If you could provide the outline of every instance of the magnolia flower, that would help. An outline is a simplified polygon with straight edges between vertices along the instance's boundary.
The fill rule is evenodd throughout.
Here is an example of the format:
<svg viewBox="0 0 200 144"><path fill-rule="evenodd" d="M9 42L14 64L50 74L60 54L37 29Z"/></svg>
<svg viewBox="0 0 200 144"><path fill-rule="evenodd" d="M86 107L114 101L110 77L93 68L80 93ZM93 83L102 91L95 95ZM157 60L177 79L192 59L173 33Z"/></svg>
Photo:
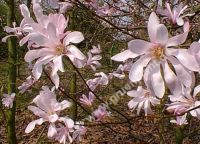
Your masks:
<svg viewBox="0 0 200 144"><path fill-rule="evenodd" d="M85 123L83 122L76 122L75 127L74 125L75 131L73 133L73 140L77 141L78 142L82 141L81 140L81 136L82 138L83 134L84 136L87 131L86 127L82 125Z"/></svg>
<svg viewBox="0 0 200 144"><path fill-rule="evenodd" d="M200 106L200 101L197 100L196 96L200 91L200 85L194 88L193 95L191 95L191 90L192 92L191 88L187 88L183 87L182 93L179 95L169 95L170 101L172 102L171 104L167 104L167 110L170 112L174 112L175 115L180 115L198 106ZM192 116L200 118L200 108L196 108L198 109L195 109L191 111L190 112L190 113Z"/></svg>
<svg viewBox="0 0 200 144"><path fill-rule="evenodd" d="M104 73L102 72L98 73L96 73L95 76L98 76L96 78L88 80L87 83L87 85L91 88L89 89L94 90L99 86L103 85L104 86L108 84L109 80L108 76Z"/></svg>
<svg viewBox="0 0 200 144"><path fill-rule="evenodd" d="M170 122L181 126L182 125L187 125L188 123L186 117L187 117L187 113L182 116L178 116L177 115L176 120L170 120Z"/></svg>
<svg viewBox="0 0 200 144"><path fill-rule="evenodd" d="M3 97L2 99L2 103L5 107L10 108L14 107L13 106L13 104L15 97L15 93L11 93L13 94L8 95L10 94L3 94L4 99Z"/></svg>
<svg viewBox="0 0 200 144"><path fill-rule="evenodd" d="M117 69L117 70L112 73L111 72L109 76L111 80L113 77L113 76L118 78L121 79L125 78L125 72L131 71L130 70L132 66L132 61L127 61L123 64L120 64Z"/></svg>
<svg viewBox="0 0 200 144"><path fill-rule="evenodd" d="M9 37L16 36L18 37L22 35L21 28L22 27L16 27L16 22L11 23L13 24L13 28L9 27L10 26L5 26L4 31L5 29L6 33L11 33L11 35L5 36L2 40L2 42L6 42L6 41Z"/></svg>
<svg viewBox="0 0 200 144"><path fill-rule="evenodd" d="M185 49L175 49L175 47L185 42L189 31L189 23L185 23L184 28L184 33L178 35L170 38L168 38L168 33L167 29L164 25L159 23L159 20L156 14L152 12L149 19L148 26L148 31L150 38L150 42L138 39L130 41L128 44L128 50L123 51L123 52L112 57L112 60L119 61L124 61L130 58L135 58L140 56L140 58L133 64L129 74L129 78L132 82L136 82L142 79L143 75L147 75L150 79L154 92L157 97L162 98L165 91L165 87L163 78L161 74L161 70L160 65L163 70L163 75L166 83L168 87L172 93L180 93L180 83L182 83L187 87L191 86L192 82L192 75L188 70L195 71L199 71L199 65L194 56ZM169 65L171 65L174 67L176 74L172 71ZM143 73L143 69L146 68Z"/></svg>
<svg viewBox="0 0 200 144"><path fill-rule="evenodd" d="M61 102L61 103L56 100L56 96L54 92L53 93L54 89L50 90L47 86L43 86L42 89L43 89L38 96L37 95L35 99L34 97L33 104L34 102L36 106L31 105L27 107L29 108L28 109L32 111L36 116L40 117L40 118L29 123L25 131L26 133L30 133L35 127L35 125L40 125L45 122L49 122L50 124L48 130L48 137L53 137L57 132L56 128L54 123L59 120L59 115L60 111L61 111L69 107L70 107L71 103L65 100Z"/></svg>
<svg viewBox="0 0 200 144"><path fill-rule="evenodd" d="M93 113L94 118L95 116L96 121L100 121L106 117L110 115L110 112L107 111L105 107L101 106L99 106L98 109L96 109Z"/></svg>
<svg viewBox="0 0 200 144"><path fill-rule="evenodd" d="M64 126L60 124L60 126L61 127L57 128L57 132L56 136L55 134L53 138L58 141L60 142L58 143L64 143L62 144L71 143L73 142L73 140L70 134L72 132L74 132L74 121L71 119L67 117L63 117L65 118L60 118L59 121L65 124L64 125Z"/></svg>
<svg viewBox="0 0 200 144"><path fill-rule="evenodd" d="M100 54L102 51L100 45L98 44L96 48L96 46L92 46L92 49L89 51L93 54Z"/></svg>
<svg viewBox="0 0 200 144"><path fill-rule="evenodd" d="M61 2L59 3L60 7L59 13L64 13L69 10L69 9L73 7L73 4L70 2Z"/></svg>
<svg viewBox="0 0 200 144"><path fill-rule="evenodd" d="M151 105L155 106L160 104L160 100L156 98L156 96L150 85L150 83L148 83L148 80L145 80L145 83L147 87L147 89L145 89L140 86L138 86L137 90L132 90L127 92L127 95L131 97L133 97L133 98L130 102L129 100L128 106L130 109L135 110L137 107L137 113L139 116L139 114L142 108L143 110L144 108L145 114L146 117L149 114L153 114L153 112L151 108Z"/></svg>
<svg viewBox="0 0 200 144"><path fill-rule="evenodd" d="M192 16L195 14L190 14L182 15L185 10L186 10L188 6L187 5L183 7L183 4L181 3L173 8L173 10L171 10L170 5L169 3L166 3L166 9L158 8L157 12L162 15L167 17L164 18L168 18L172 24L176 24L180 26L184 25L184 20L182 19L188 16Z"/></svg>
<svg viewBox="0 0 200 144"><path fill-rule="evenodd" d="M91 107L93 102L95 98L94 94L91 92L89 92L88 96L87 96L83 94L80 99L80 102L85 105L89 107Z"/></svg>
<svg viewBox="0 0 200 144"><path fill-rule="evenodd" d="M96 67L101 67L101 63L100 65L99 60L100 60L103 58L99 55L92 56L91 52L88 52L88 58L86 66L87 65L91 67L93 71L96 71Z"/></svg>
<svg viewBox="0 0 200 144"><path fill-rule="evenodd" d="M20 93L23 93L29 89L36 81L34 77L30 76L28 77L27 77L25 82L23 82L21 86L18 87L18 88L20 91Z"/></svg>
<svg viewBox="0 0 200 144"><path fill-rule="evenodd" d="M84 40L84 38L81 32L73 31L75 32L69 32L71 31L64 32L68 22L62 14L51 14L47 16L42 14L42 9L38 3L35 3L33 6L34 11L37 21L37 22L32 21L28 24L32 27L32 31L29 32L28 35L21 40L21 45L27 42L28 41L32 43L32 49L27 52L25 56L25 61L29 63L35 60L37 61L33 67L32 73L33 71L33 76L38 80L41 76L43 68L43 65L46 65L50 63L53 63L52 73L51 73L53 80L53 82L58 82L54 85L58 88L59 81L56 73L59 71L64 72L64 69L62 61L62 56L66 56L72 61L75 66L79 68L83 67L86 59L86 56L74 45L72 44L76 44L79 43ZM29 11L28 11L26 6L24 4L22 7L21 5L21 10L24 16L24 19L31 19L26 15L29 15Z"/></svg>

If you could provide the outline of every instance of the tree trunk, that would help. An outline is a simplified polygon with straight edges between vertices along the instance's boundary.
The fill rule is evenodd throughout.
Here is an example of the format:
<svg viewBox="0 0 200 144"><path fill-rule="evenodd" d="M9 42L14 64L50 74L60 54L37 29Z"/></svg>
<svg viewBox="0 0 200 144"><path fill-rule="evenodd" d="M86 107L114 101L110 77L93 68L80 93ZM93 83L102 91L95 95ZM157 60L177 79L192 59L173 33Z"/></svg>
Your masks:
<svg viewBox="0 0 200 144"><path fill-rule="evenodd" d="M9 38L8 41L8 62L9 66L8 68L9 70L8 75L8 92L9 94L14 93L16 93L16 79L17 73L16 69L17 59L16 39L17 38ZM13 106L12 108L8 110L7 115L7 133L8 143L11 144L16 144L17 142L15 130L15 118L16 104L14 100ZM7 24L8 26L12 26L12 22L16 21L15 20L15 1L13 0L8 0L7 3Z"/></svg>

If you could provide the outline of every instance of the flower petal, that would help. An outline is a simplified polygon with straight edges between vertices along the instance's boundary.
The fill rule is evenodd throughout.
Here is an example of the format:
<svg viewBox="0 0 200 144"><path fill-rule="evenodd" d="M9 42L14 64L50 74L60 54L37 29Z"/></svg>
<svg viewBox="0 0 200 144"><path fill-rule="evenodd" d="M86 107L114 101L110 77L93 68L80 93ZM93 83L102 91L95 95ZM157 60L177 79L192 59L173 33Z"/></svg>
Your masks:
<svg viewBox="0 0 200 144"><path fill-rule="evenodd" d="M82 33L77 31L75 31L70 33L64 38L63 42L64 41L65 46L69 45L71 43L76 43L74 44L82 42L84 39L84 37Z"/></svg>
<svg viewBox="0 0 200 144"><path fill-rule="evenodd" d="M189 29L189 24L187 21L184 25L184 33L178 35L171 38L170 37L167 43L167 47L176 46L177 46L184 43L185 42L188 35Z"/></svg>
<svg viewBox="0 0 200 144"><path fill-rule="evenodd" d="M172 57L168 57L168 59L172 64L176 72L176 74L181 83L187 87L191 87L192 85L193 80L192 78L192 74L179 62L176 58Z"/></svg>
<svg viewBox="0 0 200 144"><path fill-rule="evenodd" d="M74 57L81 60L85 60L86 58L86 57L76 46L72 45L70 45L69 47L68 45L68 50L73 56L74 54Z"/></svg>
<svg viewBox="0 0 200 144"><path fill-rule="evenodd" d="M48 130L48 134L46 135L50 138L51 138L57 134L57 130L56 129L55 124L50 124Z"/></svg>
<svg viewBox="0 0 200 144"><path fill-rule="evenodd" d="M173 55L179 60L181 64L182 64L187 68L192 71L199 71L199 65L194 56L191 54L185 49L180 49L171 54Z"/></svg>
<svg viewBox="0 0 200 144"><path fill-rule="evenodd" d="M35 127L35 125L40 125L44 122L45 122L43 118L40 118L40 119L33 121L30 123L28 125L25 130L25 133L30 133Z"/></svg>
<svg viewBox="0 0 200 144"><path fill-rule="evenodd" d="M115 55L116 56L111 57L111 60L116 61L117 61L121 62L122 60L122 62L130 58L135 58L140 55L137 55L139 54L134 53L128 49L129 50L126 50L120 53Z"/></svg>
<svg viewBox="0 0 200 144"><path fill-rule="evenodd" d="M159 98L162 98L164 95L165 91L165 87L163 79L161 75L160 66L158 66L154 68L151 73L151 81L152 87L156 96Z"/></svg>
<svg viewBox="0 0 200 144"><path fill-rule="evenodd" d="M141 55L147 52L149 51L147 50L153 47L153 44L149 42L147 42L143 40L135 39L137 40L133 40L128 43L128 47L130 51L136 54Z"/></svg>
<svg viewBox="0 0 200 144"><path fill-rule="evenodd" d="M170 90L172 94L180 94L182 91L182 89L180 81L179 81L174 73L170 68L167 62L166 62L162 63L162 65L164 74L164 78L168 87Z"/></svg>
<svg viewBox="0 0 200 144"><path fill-rule="evenodd" d="M21 13L24 18L26 18L30 17L30 13L28 8L25 4L21 4L20 7Z"/></svg>
<svg viewBox="0 0 200 144"><path fill-rule="evenodd" d="M158 25L158 26L156 30L156 38L154 42L161 44L163 46L165 46L168 40L168 31L166 27L162 24Z"/></svg>
<svg viewBox="0 0 200 144"><path fill-rule="evenodd" d="M145 66L146 68L146 66L149 62L151 59L151 57L144 55L146 56L143 56L133 64L129 74L129 78L132 82L136 82L141 80L143 76L143 70Z"/></svg>
<svg viewBox="0 0 200 144"><path fill-rule="evenodd" d="M156 40L156 34L157 28L160 22L159 23L159 18L157 16L155 12L152 12L149 18L148 25L148 32L150 39L151 42L155 42Z"/></svg>

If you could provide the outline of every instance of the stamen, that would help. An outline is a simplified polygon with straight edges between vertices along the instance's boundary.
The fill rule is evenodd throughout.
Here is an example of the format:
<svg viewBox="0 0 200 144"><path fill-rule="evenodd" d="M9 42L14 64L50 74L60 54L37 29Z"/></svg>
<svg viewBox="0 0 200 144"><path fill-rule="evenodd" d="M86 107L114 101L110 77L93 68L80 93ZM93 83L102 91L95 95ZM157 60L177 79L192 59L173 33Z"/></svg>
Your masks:
<svg viewBox="0 0 200 144"><path fill-rule="evenodd" d="M64 45L60 45L56 46L56 55L60 55L64 53Z"/></svg>

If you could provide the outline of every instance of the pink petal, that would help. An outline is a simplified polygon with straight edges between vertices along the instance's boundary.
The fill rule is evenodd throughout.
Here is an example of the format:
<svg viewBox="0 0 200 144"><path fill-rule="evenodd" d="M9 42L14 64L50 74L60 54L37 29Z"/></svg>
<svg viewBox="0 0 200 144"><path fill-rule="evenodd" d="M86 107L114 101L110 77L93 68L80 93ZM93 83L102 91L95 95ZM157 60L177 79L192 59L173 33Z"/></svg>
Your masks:
<svg viewBox="0 0 200 144"><path fill-rule="evenodd" d="M192 85L193 80L192 78L192 74L179 62L176 58L172 57L168 57L168 59L172 64L176 72L176 74L180 82L187 87L191 87Z"/></svg>
<svg viewBox="0 0 200 144"><path fill-rule="evenodd" d="M182 64L187 68L192 71L198 71L199 69L199 65L194 56L189 53L186 49L182 49L178 50L175 52L171 54L174 55L180 62Z"/></svg>
<svg viewBox="0 0 200 144"><path fill-rule="evenodd" d="M35 50L30 50L26 53L24 58L26 62L31 62L36 59L43 56L50 54L54 53L53 52L53 51L46 48L41 48L43 49Z"/></svg>
<svg viewBox="0 0 200 144"><path fill-rule="evenodd" d="M133 40L128 43L128 47L130 51L136 54L141 55L147 52L148 52L149 49L153 47L153 44L149 42L143 41L145 40L141 40L135 39L137 40Z"/></svg>
<svg viewBox="0 0 200 144"><path fill-rule="evenodd" d="M156 40L156 34L157 28L160 22L159 23L159 19L155 13L156 12L152 12L149 18L148 25L148 32L150 39L151 42L155 42Z"/></svg>
<svg viewBox="0 0 200 144"><path fill-rule="evenodd" d="M21 13L24 18L26 18L30 17L30 13L28 8L25 4L21 4L20 7Z"/></svg>
<svg viewBox="0 0 200 144"><path fill-rule="evenodd" d="M178 35L171 38L170 37L167 43L167 47L176 46L177 46L184 43L186 40L188 35L189 29L189 23L186 22L184 26L185 28L184 33Z"/></svg>
<svg viewBox="0 0 200 144"><path fill-rule="evenodd" d="M162 45L163 46L165 46L166 42L167 44L168 38L168 31L166 27L162 24L158 25L158 26L156 30L156 39L153 41L156 43L158 43Z"/></svg>

